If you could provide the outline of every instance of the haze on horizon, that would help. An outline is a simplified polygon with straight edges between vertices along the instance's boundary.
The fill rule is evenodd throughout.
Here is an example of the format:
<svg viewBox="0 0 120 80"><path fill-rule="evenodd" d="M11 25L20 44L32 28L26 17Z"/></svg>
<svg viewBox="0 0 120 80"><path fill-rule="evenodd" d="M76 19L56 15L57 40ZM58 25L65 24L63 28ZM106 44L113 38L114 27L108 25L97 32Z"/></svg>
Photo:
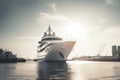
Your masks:
<svg viewBox="0 0 120 80"><path fill-rule="evenodd" d="M105 46L101 54L102 55L111 55L111 46L114 45L120 45L120 36L119 38L120 32L120 0L0 0L0 48L11 50L14 54L17 54L17 56L27 58L34 58L36 57L36 53L38 42L41 38L48 27L49 23L52 27L53 31L55 31L57 35L61 37L66 40L75 40L77 41L75 46L70 56L71 57L83 55L97 55L98 53L99 48L101 48L104 44Z"/></svg>

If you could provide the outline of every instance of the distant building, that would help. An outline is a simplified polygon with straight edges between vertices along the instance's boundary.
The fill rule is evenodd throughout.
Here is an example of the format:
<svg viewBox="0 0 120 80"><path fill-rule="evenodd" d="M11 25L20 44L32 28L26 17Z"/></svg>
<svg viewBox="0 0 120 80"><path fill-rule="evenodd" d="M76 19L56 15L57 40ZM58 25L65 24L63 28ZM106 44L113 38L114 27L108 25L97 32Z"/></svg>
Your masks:
<svg viewBox="0 0 120 80"><path fill-rule="evenodd" d="M118 46L118 58L120 58L120 46Z"/></svg>
<svg viewBox="0 0 120 80"><path fill-rule="evenodd" d="M120 46L113 45L112 48L112 56L115 58L119 58L120 60Z"/></svg>
<svg viewBox="0 0 120 80"><path fill-rule="evenodd" d="M4 52L3 49L0 49L0 59L1 59Z"/></svg>
<svg viewBox="0 0 120 80"><path fill-rule="evenodd" d="M112 48L112 56L115 58L119 57L118 56L117 46L115 45L113 45Z"/></svg>
<svg viewBox="0 0 120 80"><path fill-rule="evenodd" d="M0 49L0 59L16 59L16 55L12 55L14 54L10 51L5 51L2 49Z"/></svg>

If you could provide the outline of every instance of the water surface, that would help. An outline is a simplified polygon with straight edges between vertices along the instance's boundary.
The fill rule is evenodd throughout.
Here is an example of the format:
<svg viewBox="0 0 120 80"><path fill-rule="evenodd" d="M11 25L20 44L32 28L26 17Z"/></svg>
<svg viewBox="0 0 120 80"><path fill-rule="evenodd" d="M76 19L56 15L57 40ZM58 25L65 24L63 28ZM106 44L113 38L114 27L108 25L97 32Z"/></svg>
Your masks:
<svg viewBox="0 0 120 80"><path fill-rule="evenodd" d="M120 62L98 62L82 61L70 61L66 63L52 62L39 62L41 63L36 62L32 62L18 63L0 63L0 80L120 80Z"/></svg>

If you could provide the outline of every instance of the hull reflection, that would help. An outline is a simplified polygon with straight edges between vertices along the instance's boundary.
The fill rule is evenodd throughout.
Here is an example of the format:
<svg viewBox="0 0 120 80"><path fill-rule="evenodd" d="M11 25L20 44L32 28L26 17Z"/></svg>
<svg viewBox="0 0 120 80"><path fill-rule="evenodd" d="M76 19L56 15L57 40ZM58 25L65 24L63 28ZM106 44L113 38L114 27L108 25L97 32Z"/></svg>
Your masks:
<svg viewBox="0 0 120 80"><path fill-rule="evenodd" d="M68 71L67 64L66 62L65 62L40 62L38 65L38 76L37 80L68 80L68 72L67 69Z"/></svg>

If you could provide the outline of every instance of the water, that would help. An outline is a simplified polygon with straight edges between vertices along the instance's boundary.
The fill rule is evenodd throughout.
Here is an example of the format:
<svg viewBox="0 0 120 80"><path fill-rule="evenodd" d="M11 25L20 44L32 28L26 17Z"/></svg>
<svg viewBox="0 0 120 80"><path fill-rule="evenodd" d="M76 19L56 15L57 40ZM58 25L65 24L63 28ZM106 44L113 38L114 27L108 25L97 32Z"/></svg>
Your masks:
<svg viewBox="0 0 120 80"><path fill-rule="evenodd" d="M50 62L39 62L41 63L34 62L18 63L0 63L0 80L120 80L120 62L98 62L82 61L70 61L66 63Z"/></svg>

